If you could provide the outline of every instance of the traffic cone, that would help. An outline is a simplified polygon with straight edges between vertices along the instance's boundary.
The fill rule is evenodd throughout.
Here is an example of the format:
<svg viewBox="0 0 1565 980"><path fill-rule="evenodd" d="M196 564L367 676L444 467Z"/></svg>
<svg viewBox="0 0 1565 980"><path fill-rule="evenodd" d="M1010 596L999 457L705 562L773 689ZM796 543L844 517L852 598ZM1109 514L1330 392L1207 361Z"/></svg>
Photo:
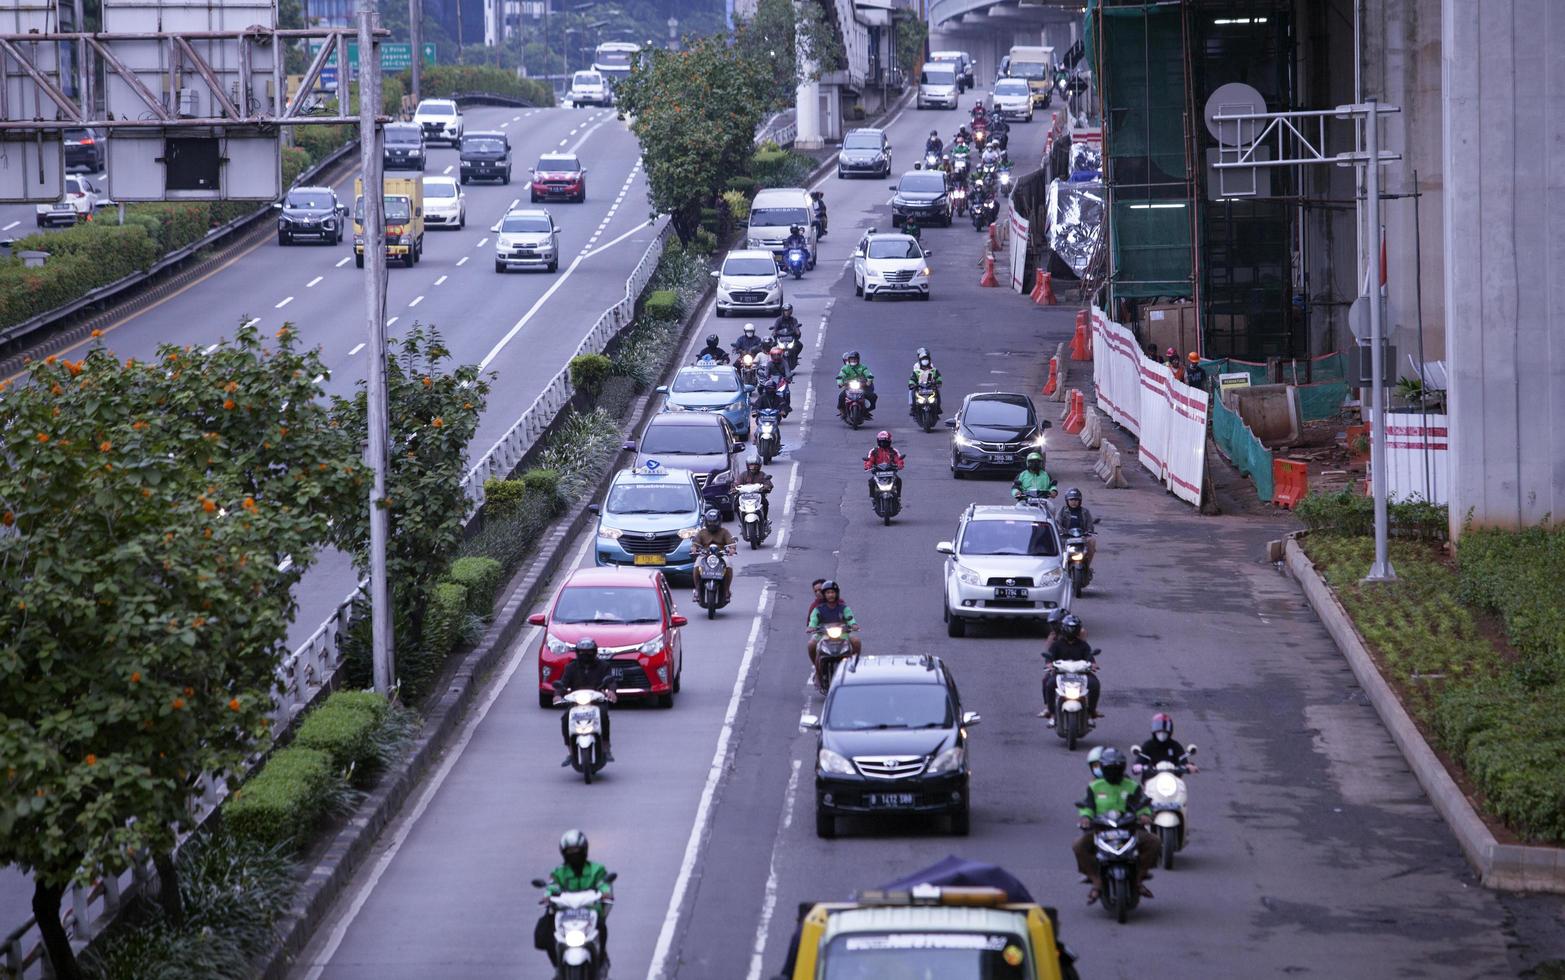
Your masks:
<svg viewBox="0 0 1565 980"><path fill-rule="evenodd" d="M1085 361L1091 358L1088 350L1087 333L1085 326L1079 317L1071 343L1071 359L1077 361Z"/></svg>
<svg viewBox="0 0 1565 980"><path fill-rule="evenodd" d="M1051 357L1048 362L1049 370L1047 381L1041 392L1045 395L1053 395L1057 389L1058 381L1058 372L1059 366L1057 357Z"/></svg>
<svg viewBox="0 0 1565 980"><path fill-rule="evenodd" d="M1046 274L1042 269L1037 269L1036 274L1035 285L1029 295L1029 298L1036 303L1041 301L1044 287L1044 278Z"/></svg>
<svg viewBox="0 0 1565 980"><path fill-rule="evenodd" d="M984 258L984 271L979 284L982 287L998 287L999 283L996 277L995 270L995 261L993 251L986 251Z"/></svg>
<svg viewBox="0 0 1565 980"><path fill-rule="evenodd" d="M1085 426L1085 412L1084 397L1080 389L1073 389L1070 393L1066 417L1063 422L1062 427L1065 432L1079 434Z"/></svg>
<svg viewBox="0 0 1565 980"><path fill-rule="evenodd" d="M997 237L996 224L992 222L988 228L988 248L991 253L1000 250L1001 246Z"/></svg>
<svg viewBox="0 0 1565 980"><path fill-rule="evenodd" d="M1052 274L1045 272L1042 277L1042 295L1040 301L1040 305L1056 305L1057 301L1052 286Z"/></svg>

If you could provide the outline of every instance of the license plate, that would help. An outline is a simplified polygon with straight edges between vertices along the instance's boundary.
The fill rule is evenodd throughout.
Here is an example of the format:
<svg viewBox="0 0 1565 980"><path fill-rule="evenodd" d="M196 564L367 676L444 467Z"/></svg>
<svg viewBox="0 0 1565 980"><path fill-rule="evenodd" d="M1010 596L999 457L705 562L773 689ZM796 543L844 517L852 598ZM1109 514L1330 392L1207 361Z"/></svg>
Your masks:
<svg viewBox="0 0 1565 980"><path fill-rule="evenodd" d="M1027 599L1029 596L1029 589L1022 587L998 587L994 589L994 597L997 599Z"/></svg>
<svg viewBox="0 0 1565 980"><path fill-rule="evenodd" d="M657 554L644 554L634 556L633 564L638 565L662 565L666 564L666 560L665 556Z"/></svg>
<svg viewBox="0 0 1565 980"><path fill-rule="evenodd" d="M1014 462L1015 454L992 454L990 457L991 461L997 463L1010 463Z"/></svg>
<svg viewBox="0 0 1565 980"><path fill-rule="evenodd" d="M899 807L910 807L914 805L914 795L910 793L881 793L879 794L866 794L865 799L866 805L872 807L894 808Z"/></svg>

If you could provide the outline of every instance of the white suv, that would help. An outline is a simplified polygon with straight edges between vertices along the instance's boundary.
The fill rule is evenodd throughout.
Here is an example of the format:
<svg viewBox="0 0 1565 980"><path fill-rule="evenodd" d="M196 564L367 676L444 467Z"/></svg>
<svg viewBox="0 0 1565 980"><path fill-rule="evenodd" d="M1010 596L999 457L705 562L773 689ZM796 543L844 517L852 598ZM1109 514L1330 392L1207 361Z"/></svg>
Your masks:
<svg viewBox="0 0 1565 980"><path fill-rule="evenodd" d="M36 225L41 228L54 224L75 224L89 219L95 210L113 204L86 176L65 175L62 198L53 204L41 204L36 206Z"/></svg>
<svg viewBox="0 0 1565 980"><path fill-rule="evenodd" d="M910 235L899 233L878 233L872 229L866 234L853 254L854 292L870 302L878 295L900 294L917 296L921 300L928 301L931 270L926 259L933 253L922 248L919 242Z"/></svg>
<svg viewBox="0 0 1565 980"><path fill-rule="evenodd" d="M502 274L512 268L544 268L551 273L557 271L559 262L559 230L548 211L535 208L517 208L509 211L491 230L496 236L495 271Z"/></svg>
<svg viewBox="0 0 1565 980"><path fill-rule="evenodd" d="M421 127L426 143L444 142L453 147L459 146L464 130L464 121L459 108L454 101L443 99L423 99L416 108L412 120Z"/></svg>
<svg viewBox="0 0 1565 980"><path fill-rule="evenodd" d="M1017 619L1033 622L1043 629L1050 612L1070 606L1072 593L1070 581L1064 570L1064 549L1048 509L1030 506L969 506L961 517L955 540L938 542L936 550L946 556L943 581L943 611L949 637L964 637L969 623L978 620Z"/></svg>
<svg viewBox="0 0 1565 980"><path fill-rule="evenodd" d="M780 315L783 302L783 291L776 261L772 252L760 249L743 249L728 252L720 270L710 274L718 280L716 295L716 314L721 317L737 314Z"/></svg>
<svg viewBox="0 0 1565 980"><path fill-rule="evenodd" d="M607 81L601 73L594 71L578 71L574 73L567 97L573 105L593 105L608 106L612 104L612 94Z"/></svg>

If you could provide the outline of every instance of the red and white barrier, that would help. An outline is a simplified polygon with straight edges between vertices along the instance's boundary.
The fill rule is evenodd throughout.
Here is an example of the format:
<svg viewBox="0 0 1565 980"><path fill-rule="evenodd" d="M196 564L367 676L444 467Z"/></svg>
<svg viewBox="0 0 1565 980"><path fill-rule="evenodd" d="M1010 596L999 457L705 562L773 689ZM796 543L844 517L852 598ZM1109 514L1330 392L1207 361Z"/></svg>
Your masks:
<svg viewBox="0 0 1565 980"><path fill-rule="evenodd" d="M1450 458L1448 416L1442 414L1388 413L1386 421L1386 443L1385 450L1388 500L1403 501L1415 498L1437 504L1446 504L1448 499ZM1365 418L1369 421L1373 416L1366 409Z"/></svg>
<svg viewBox="0 0 1565 980"><path fill-rule="evenodd" d="M1011 209L1007 223L1008 234L1011 241L1019 244L1009 250L1009 265L1011 277L1010 286L1014 292L1021 293L1028 291L1025 280L1025 264L1028 251L1027 246L1030 224L1028 219Z"/></svg>
<svg viewBox="0 0 1565 980"><path fill-rule="evenodd" d="M1138 460L1176 496L1199 506L1203 476L1208 405L1206 393L1175 380L1170 368L1143 355L1130 329L1108 319L1103 310L1093 306L1090 320L1095 341L1094 380L1098 404L1115 422L1139 437Z"/></svg>

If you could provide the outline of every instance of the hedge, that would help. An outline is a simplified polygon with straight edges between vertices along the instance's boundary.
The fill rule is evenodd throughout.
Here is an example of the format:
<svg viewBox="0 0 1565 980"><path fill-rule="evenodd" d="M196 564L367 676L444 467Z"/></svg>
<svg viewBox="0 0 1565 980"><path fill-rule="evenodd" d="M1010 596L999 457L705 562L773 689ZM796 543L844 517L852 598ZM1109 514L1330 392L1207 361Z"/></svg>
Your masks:
<svg viewBox="0 0 1565 980"><path fill-rule="evenodd" d="M324 811L336 776L330 755L325 752L300 746L290 746L273 754L256 774L229 797L222 810L225 823L235 836L265 845L303 846Z"/></svg>
<svg viewBox="0 0 1565 980"><path fill-rule="evenodd" d="M1456 555L1463 598L1497 615L1503 620L1510 643L1529 660L1565 669L1565 526L1552 528L1538 527L1516 532L1491 529L1468 530L1461 539ZM1565 681L1565 671L1555 679Z"/></svg>
<svg viewBox="0 0 1565 980"><path fill-rule="evenodd" d="M486 619L492 615L496 594L501 583L503 570L499 561L487 557L470 556L460 558L453 562L447 575L448 580L465 587L468 612Z"/></svg>
<svg viewBox="0 0 1565 980"><path fill-rule="evenodd" d="M613 370L612 359L597 353L585 353L573 357L569 363L570 379L574 388L585 393L591 397L596 397L601 391L604 383Z"/></svg>
<svg viewBox="0 0 1565 980"><path fill-rule="evenodd" d="M1313 531L1325 530L1356 536L1371 535L1374 528L1374 502L1372 497L1348 489L1328 494L1310 493L1296 506L1295 515ZM1447 507L1417 500L1388 504L1388 530L1397 536L1429 540L1443 540L1448 532Z"/></svg>
<svg viewBox="0 0 1565 980"><path fill-rule="evenodd" d="M552 86L536 79L518 77L514 71L483 65L439 65L423 67L421 74L421 95L425 98L445 98L455 94L486 93L510 97L537 106L551 106L555 104ZM409 74L405 72L398 78L410 80Z"/></svg>
<svg viewBox="0 0 1565 980"><path fill-rule="evenodd" d="M0 261L0 326L10 326L69 303L91 290L150 267L164 251L143 226L134 224L123 226L94 222L44 235L33 235L18 241L15 251L38 249L52 254L42 267L28 268L17 258Z"/></svg>
<svg viewBox="0 0 1565 980"><path fill-rule="evenodd" d="M673 290L653 290L644 301L643 308L644 315L649 319L659 321L671 321L679 319L679 299L677 293Z"/></svg>
<svg viewBox="0 0 1565 980"><path fill-rule="evenodd" d="M340 710L351 710L373 715L377 723L383 721L389 709L389 704L384 696L372 690L340 690L331 694L318 710L329 708Z"/></svg>
<svg viewBox="0 0 1565 980"><path fill-rule="evenodd" d="M461 632L462 622L468 608L467 591L463 585L449 581L443 581L436 584L430 595L423 622L423 653L437 661L445 658L455 647Z"/></svg>
<svg viewBox="0 0 1565 980"><path fill-rule="evenodd" d="M345 700L334 700L334 695L328 701L309 713L300 725L295 736L295 743L304 748L318 750L329 755L337 771L362 764L374 756L374 736L384 713L362 709L357 701Z"/></svg>

